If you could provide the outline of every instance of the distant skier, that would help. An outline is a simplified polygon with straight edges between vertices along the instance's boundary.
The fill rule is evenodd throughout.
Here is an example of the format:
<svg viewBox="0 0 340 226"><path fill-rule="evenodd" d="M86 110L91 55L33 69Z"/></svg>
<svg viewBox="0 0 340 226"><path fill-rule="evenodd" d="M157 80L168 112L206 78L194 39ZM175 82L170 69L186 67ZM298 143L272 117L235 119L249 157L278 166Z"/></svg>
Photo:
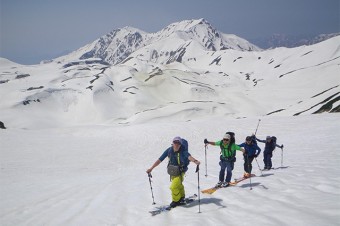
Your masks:
<svg viewBox="0 0 340 226"><path fill-rule="evenodd" d="M206 139L205 138L204 142L207 147L208 144L218 146L220 146L221 152L220 160L219 164L221 167L219 175L219 180L215 187L229 187L232 176L232 171L234 168L234 163L236 160L236 150L242 151L244 154L244 149L239 146L235 144L235 140L234 133L226 133L223 137L223 139L219 141L214 142L210 142ZM227 174L224 181L225 171L227 171Z"/></svg>
<svg viewBox="0 0 340 226"><path fill-rule="evenodd" d="M276 147L283 148L283 145L280 146L276 144L276 140L277 140L275 136L268 136L267 135L266 140L261 140L255 137L258 142L265 143L265 146L263 154L264 158L263 160L264 162L264 169L269 170L272 168L272 162L271 157L272 159L272 153Z"/></svg>
<svg viewBox="0 0 340 226"><path fill-rule="evenodd" d="M244 177L250 177L252 169L252 162L261 152L261 150L257 144L255 140L255 137L254 140L251 136L247 136L244 143L240 144L239 146L244 148L245 149L244 158L244 168L245 174L244 172Z"/></svg>
<svg viewBox="0 0 340 226"><path fill-rule="evenodd" d="M179 137L175 137L172 142L172 146L165 150L161 156L156 161L151 168L147 169L146 173L150 174L153 169L157 166L167 157L169 158L168 168L168 172L170 175L171 183L170 188L172 195L172 201L170 204L171 208L175 207L182 204L182 202L185 198L185 191L184 187L182 183L183 182L185 173L188 169L189 161L194 162L197 166L201 162L192 157L188 150L188 144L186 140Z"/></svg>

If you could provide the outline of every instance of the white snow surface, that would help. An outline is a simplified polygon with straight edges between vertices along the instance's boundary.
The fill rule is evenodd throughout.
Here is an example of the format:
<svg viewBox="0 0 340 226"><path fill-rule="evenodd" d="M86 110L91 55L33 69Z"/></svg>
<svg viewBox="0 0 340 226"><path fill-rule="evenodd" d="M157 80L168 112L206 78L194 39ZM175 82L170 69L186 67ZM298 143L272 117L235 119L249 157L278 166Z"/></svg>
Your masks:
<svg viewBox="0 0 340 226"><path fill-rule="evenodd" d="M340 117L339 113L326 113L339 108L340 36L313 45L294 48L281 48L264 51L240 51L231 49L214 51L207 51L197 42L185 41L180 31L164 42L158 41L134 52L119 65L109 65L100 59L66 60L37 65L22 65L0 58L0 119L8 129L0 129L0 226L25 225L90 225L212 225L306 225L340 225L340 173L339 169ZM153 206L150 186L146 171L170 145L173 137L180 136L189 140L189 152L201 162L200 171L200 189L208 188L217 183L219 170L219 147L208 146L206 162L203 140L218 141L226 131L235 131L237 143L243 142L245 137L253 133L260 118L261 122L257 134L262 140L268 135L277 135L279 144L284 144L284 150L277 148L273 157L273 165L277 169L261 173L258 167L263 168L262 154L253 165L252 191L248 179L233 187L219 190L212 195L200 194L200 214L198 201L156 216L149 213L155 206L169 204L171 200L169 177L166 172L166 161L153 170L152 184L154 197L157 204ZM187 196L198 193L198 180L194 164L190 164L184 182ZM233 173L233 179L243 175L243 159L239 152ZM183 43L180 51L173 55L162 49L178 42ZM200 28L189 30L199 36L204 33ZM325 110L320 114L312 114L321 108ZM208 174L205 178L206 163Z"/></svg>
<svg viewBox="0 0 340 226"><path fill-rule="evenodd" d="M180 62L174 61L169 64L150 62L146 52L135 51L121 65L108 65L97 59L78 60L66 63L56 62L38 65L19 65L4 59L0 59L0 119L10 128L43 128L100 124L107 125L134 124L168 120L185 121L199 119L203 117L218 117L239 118L269 115L288 116L314 113L326 104L331 103L326 113L339 107L340 79L340 35L315 45L292 48L281 48L259 52L244 52L235 50L207 51L193 45L188 46Z"/></svg>
<svg viewBox="0 0 340 226"><path fill-rule="evenodd" d="M263 140L266 135L274 135L278 137L278 144L284 144L284 150L277 148L273 156L273 166L283 168L261 172L254 160L253 171L257 176L252 179L252 191L248 180L240 183L236 186L218 190L212 195L200 194L200 214L198 200L187 206L175 208L169 212L153 216L148 212L156 206L169 204L171 200L169 177L166 172L166 160L153 171L152 186L156 205L152 205L151 191L146 171L170 144L173 137L178 135L188 139L190 153L201 161L200 172L200 186L202 190L217 183L219 170L219 147L209 146L207 150L207 177L205 177L205 155L203 139L207 138L212 141L219 140L226 131L235 131L237 143L242 142L246 136L254 132L259 118L229 119L218 117L186 122L159 122L126 126L108 126L100 125L29 130L25 129L14 129L0 130L1 155L0 160L0 225L157 225L302 225L340 225L340 179L339 174L340 118L339 114L320 114L322 115L286 116L269 116L262 118L256 135ZM187 196L198 193L198 176L195 172L195 165L191 162L184 181ZM240 177L243 173L243 157L238 153L232 178ZM262 169L262 155L257 160Z"/></svg>

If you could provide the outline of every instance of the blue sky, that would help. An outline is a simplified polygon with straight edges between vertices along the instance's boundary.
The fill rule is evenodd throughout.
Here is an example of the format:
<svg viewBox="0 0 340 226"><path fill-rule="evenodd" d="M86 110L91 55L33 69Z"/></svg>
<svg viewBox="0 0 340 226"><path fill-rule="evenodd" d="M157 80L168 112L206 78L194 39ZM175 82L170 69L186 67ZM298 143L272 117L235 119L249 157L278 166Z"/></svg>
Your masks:
<svg viewBox="0 0 340 226"><path fill-rule="evenodd" d="M169 24L183 20L204 18L208 21L218 30L224 33L237 35L243 38L248 39L269 36L273 34L301 35L308 34L314 35L319 34L340 32L340 0L195 0L173 0L169 1L155 0L74 0L0 0L0 56L21 64L35 64L45 59L51 59L77 49L89 43L115 29L130 26L149 32L157 32Z"/></svg>

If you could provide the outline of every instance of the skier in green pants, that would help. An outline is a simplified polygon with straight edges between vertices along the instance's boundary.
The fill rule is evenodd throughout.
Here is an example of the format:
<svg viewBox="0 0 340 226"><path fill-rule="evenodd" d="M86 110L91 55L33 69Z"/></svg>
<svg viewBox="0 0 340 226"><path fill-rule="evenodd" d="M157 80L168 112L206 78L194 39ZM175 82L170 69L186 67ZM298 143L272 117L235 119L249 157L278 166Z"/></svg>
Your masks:
<svg viewBox="0 0 340 226"><path fill-rule="evenodd" d="M185 173L188 169L188 165L190 161L195 163L197 166L201 162L192 157L188 150L188 144L186 140L176 136L173 140L172 146L165 150L161 156L156 161L146 172L150 174L153 169L157 166L167 157L169 158L168 173L170 174L171 182L170 188L172 196L172 201L169 205L173 208L177 206L182 204L181 202L185 199L185 191L182 181L183 183Z"/></svg>

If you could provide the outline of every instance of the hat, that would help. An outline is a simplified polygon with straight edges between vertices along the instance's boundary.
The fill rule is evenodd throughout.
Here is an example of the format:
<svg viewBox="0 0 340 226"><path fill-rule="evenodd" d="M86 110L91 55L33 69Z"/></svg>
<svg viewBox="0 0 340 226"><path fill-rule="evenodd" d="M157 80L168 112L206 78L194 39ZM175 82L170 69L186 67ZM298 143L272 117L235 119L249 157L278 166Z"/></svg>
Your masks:
<svg viewBox="0 0 340 226"><path fill-rule="evenodd" d="M249 136L247 136L246 139L247 141L251 141L253 139Z"/></svg>
<svg viewBox="0 0 340 226"><path fill-rule="evenodd" d="M271 136L267 136L266 139L271 139Z"/></svg>
<svg viewBox="0 0 340 226"><path fill-rule="evenodd" d="M173 137L173 142L177 141L181 143L182 143L182 139L178 136L174 138Z"/></svg>
<svg viewBox="0 0 340 226"><path fill-rule="evenodd" d="M230 135L229 134L225 134L223 138L223 139L227 139L230 140Z"/></svg>

